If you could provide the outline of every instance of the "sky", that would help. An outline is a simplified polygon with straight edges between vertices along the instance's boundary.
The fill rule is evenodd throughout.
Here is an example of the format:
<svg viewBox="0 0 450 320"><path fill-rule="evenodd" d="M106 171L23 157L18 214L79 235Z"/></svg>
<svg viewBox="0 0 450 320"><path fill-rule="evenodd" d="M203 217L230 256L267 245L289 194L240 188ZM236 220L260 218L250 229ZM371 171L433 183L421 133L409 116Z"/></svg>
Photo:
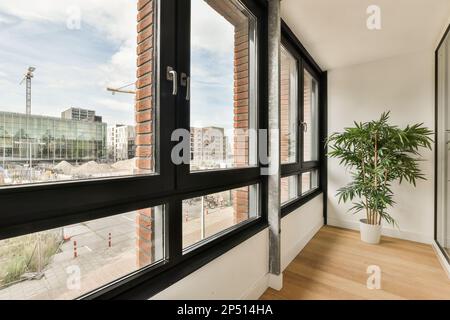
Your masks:
<svg viewBox="0 0 450 320"><path fill-rule="evenodd" d="M197 127L218 126L230 131L233 126L234 47L234 27L202 0L192 0L191 14L191 88L192 92L191 107L191 125Z"/></svg>
<svg viewBox="0 0 450 320"><path fill-rule="evenodd" d="M36 66L35 77L32 83L32 113L59 117L62 111L70 107L78 107L95 110L110 126L117 123L126 124L134 124L134 96L125 94L113 95L106 91L106 87L120 87L135 82L136 62L136 0L41 0L37 1L21 0L0 0L0 7L0 110L25 113L25 84L19 85L28 66ZM233 27L202 0L192 0L192 85L191 116L192 126L219 126L231 130L233 117Z"/></svg>
<svg viewBox="0 0 450 320"><path fill-rule="evenodd" d="M135 82L136 0L116 0L112 1L102 0L41 0L37 1L19 0L1 0L0 5L0 87L2 94L0 100L0 110L25 113L25 85L19 85L28 66L36 66L35 77L32 83L32 113L59 117L61 112L70 107L79 107L96 110L108 123L131 123L133 119L134 96L113 95L105 90L107 86L118 87Z"/></svg>

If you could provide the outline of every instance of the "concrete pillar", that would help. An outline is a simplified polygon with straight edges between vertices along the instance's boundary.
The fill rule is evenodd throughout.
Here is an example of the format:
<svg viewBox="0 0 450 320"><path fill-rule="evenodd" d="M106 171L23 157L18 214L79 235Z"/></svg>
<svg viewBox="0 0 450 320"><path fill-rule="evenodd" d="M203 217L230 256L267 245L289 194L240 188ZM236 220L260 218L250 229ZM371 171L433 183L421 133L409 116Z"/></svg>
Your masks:
<svg viewBox="0 0 450 320"><path fill-rule="evenodd" d="M279 137L280 121L280 95L281 87L280 83L281 73L280 69L281 43L281 29L280 6L280 0L268 0L268 44L269 64L268 68L269 100L269 108L268 112L269 120L269 145L268 147L270 160L268 183L268 210L269 232L269 270L271 274L269 285L275 289L281 289L282 282L281 271L281 221L280 198L280 141Z"/></svg>

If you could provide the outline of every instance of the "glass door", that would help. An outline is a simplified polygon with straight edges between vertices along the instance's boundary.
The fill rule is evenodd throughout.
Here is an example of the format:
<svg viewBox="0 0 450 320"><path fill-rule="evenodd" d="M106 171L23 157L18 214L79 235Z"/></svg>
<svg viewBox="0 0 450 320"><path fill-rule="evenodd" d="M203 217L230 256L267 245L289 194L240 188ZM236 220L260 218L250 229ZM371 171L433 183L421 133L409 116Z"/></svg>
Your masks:
<svg viewBox="0 0 450 320"><path fill-rule="evenodd" d="M450 42L448 35L439 49L437 59L438 66L437 93L437 134L436 138L437 144L437 187L436 240L448 258L450 255L450 192L449 184L450 180L450 89Z"/></svg>

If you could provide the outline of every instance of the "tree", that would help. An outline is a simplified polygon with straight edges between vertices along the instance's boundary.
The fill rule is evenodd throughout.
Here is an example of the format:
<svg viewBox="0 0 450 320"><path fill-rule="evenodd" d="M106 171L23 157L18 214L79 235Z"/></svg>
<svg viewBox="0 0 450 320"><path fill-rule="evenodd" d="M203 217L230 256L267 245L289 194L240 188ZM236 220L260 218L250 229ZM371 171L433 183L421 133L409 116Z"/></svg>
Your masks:
<svg viewBox="0 0 450 320"><path fill-rule="evenodd" d="M354 122L354 127L346 128L343 133L334 133L328 139L327 144L329 148L329 157L340 159L340 163L351 170L353 181L345 187L339 189L337 193L340 202L353 202L353 207L349 210L357 213L365 210L368 224L379 225L382 219L395 226L397 222L388 214L387 209L395 204L391 187L393 182L397 181L401 182L406 181L416 186L417 179L425 180L425 176L421 172L419 166L420 156L419 149L424 148L431 149L433 132L420 123L401 129L388 123L390 112L382 114L380 120L362 123Z"/></svg>

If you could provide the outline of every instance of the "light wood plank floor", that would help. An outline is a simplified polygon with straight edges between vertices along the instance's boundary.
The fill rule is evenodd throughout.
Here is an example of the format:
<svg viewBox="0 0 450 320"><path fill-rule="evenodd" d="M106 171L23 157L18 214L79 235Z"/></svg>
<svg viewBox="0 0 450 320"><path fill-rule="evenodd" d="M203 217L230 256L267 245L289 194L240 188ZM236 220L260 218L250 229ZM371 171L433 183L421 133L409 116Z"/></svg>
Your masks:
<svg viewBox="0 0 450 320"><path fill-rule="evenodd" d="M284 282L283 289L279 292L269 288L260 299L266 300L281 299L299 300L304 299L450 299L450 280L446 275L439 262L431 246L423 244L391 238L383 237L381 245L369 245L361 242L359 238L359 232L326 226L324 226L312 240L287 268L284 273ZM366 272L369 265L378 265L381 269L381 290L369 290L366 284L369 276Z"/></svg>

